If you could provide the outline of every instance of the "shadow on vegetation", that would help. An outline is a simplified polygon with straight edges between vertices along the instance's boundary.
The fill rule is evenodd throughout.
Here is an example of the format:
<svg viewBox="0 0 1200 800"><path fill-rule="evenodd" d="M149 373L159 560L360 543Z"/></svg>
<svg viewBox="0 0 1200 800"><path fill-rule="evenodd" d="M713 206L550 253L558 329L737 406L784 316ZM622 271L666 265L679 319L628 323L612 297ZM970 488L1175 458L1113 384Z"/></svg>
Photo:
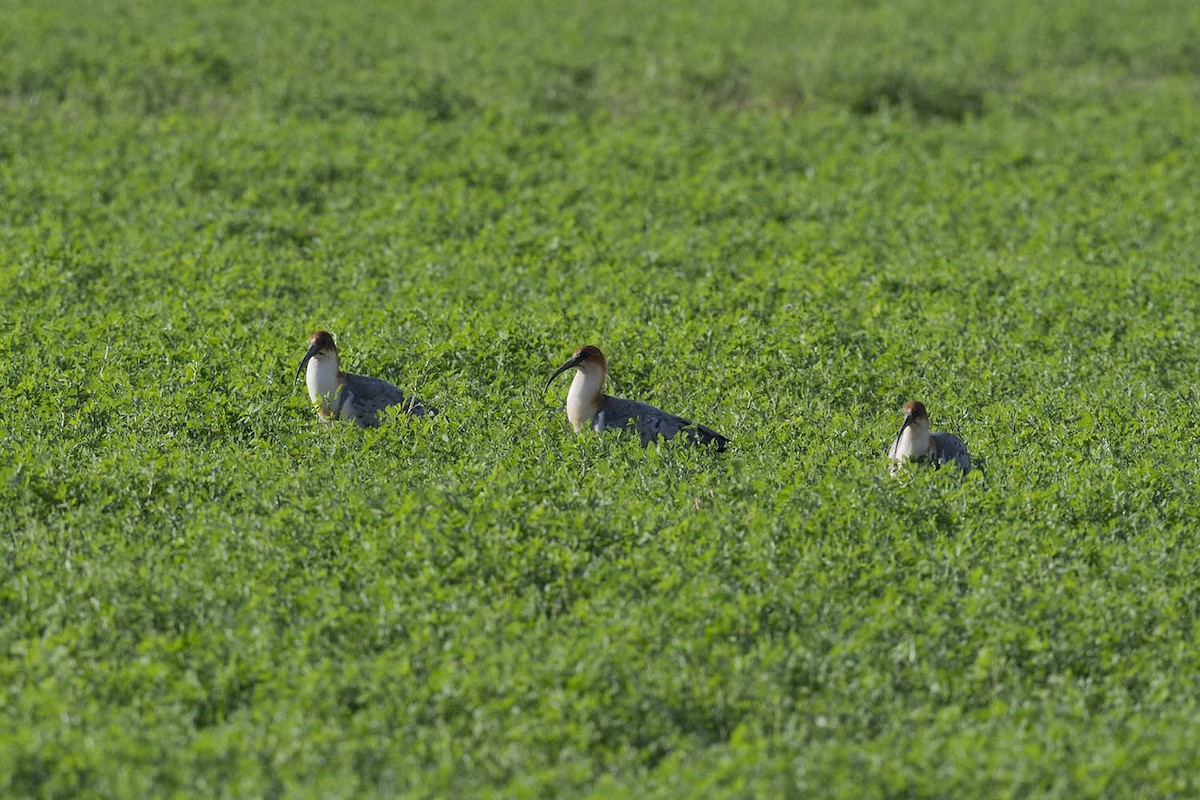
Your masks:
<svg viewBox="0 0 1200 800"><path fill-rule="evenodd" d="M275 246L292 246L299 249L309 248L317 241L317 236L314 232L301 229L295 226L256 219L235 219L225 223L219 234L221 238L246 237Z"/></svg>
<svg viewBox="0 0 1200 800"><path fill-rule="evenodd" d="M711 108L744 108L752 104L753 96L752 78L749 66L736 58L725 56L713 67L684 71L683 78L687 93L690 99L701 101Z"/></svg>
<svg viewBox="0 0 1200 800"><path fill-rule="evenodd" d="M598 73L594 65L586 64L574 64L545 62L540 65L539 73L545 76L542 82L535 87L531 103L536 110L551 113L575 113L583 117L591 116L596 109L594 90Z"/></svg>
<svg viewBox="0 0 1200 800"><path fill-rule="evenodd" d="M444 76L435 76L423 82L414 81L410 87L389 91L381 91L380 87L372 84L343 86L324 92L306 85L293 83L284 90L280 103L282 110L302 116L323 118L349 115L375 119L384 119L397 116L408 111L416 111L424 114L431 122L449 122L479 107L473 97L453 87Z"/></svg>
<svg viewBox="0 0 1200 800"><path fill-rule="evenodd" d="M907 107L921 119L938 119L961 122L970 117L982 117L984 110L984 96L982 91L975 87L940 85L934 82L920 80L910 75L895 73L888 73L869 81L851 96L850 109L858 115L870 115L892 107Z"/></svg>

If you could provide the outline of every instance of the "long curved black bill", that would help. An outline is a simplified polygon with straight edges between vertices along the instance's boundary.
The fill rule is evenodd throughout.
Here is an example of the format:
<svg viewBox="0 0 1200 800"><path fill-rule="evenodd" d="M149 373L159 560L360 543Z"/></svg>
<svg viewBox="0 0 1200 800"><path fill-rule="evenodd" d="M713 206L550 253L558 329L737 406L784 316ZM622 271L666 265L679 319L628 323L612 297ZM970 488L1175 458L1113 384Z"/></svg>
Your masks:
<svg viewBox="0 0 1200 800"><path fill-rule="evenodd" d="M898 442L906 428L914 421L911 415L906 415L901 428L894 439L892 447L894 448Z"/></svg>
<svg viewBox="0 0 1200 800"><path fill-rule="evenodd" d="M316 355L319 350L318 343L314 342L304 356L298 367L295 380L298 380L301 374L305 369L311 358Z"/></svg>
<svg viewBox="0 0 1200 800"><path fill-rule="evenodd" d="M582 359L577 356L569 360L557 369L548 379L543 390L543 393L548 390L549 386L556 377L566 371L577 366L581 363Z"/></svg>

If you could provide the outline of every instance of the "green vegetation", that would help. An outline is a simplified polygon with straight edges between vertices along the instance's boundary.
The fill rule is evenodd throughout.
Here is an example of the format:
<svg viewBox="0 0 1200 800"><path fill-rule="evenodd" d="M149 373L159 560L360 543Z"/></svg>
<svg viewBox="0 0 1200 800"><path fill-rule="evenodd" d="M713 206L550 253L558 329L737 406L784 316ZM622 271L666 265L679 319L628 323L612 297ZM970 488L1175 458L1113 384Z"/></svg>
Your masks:
<svg viewBox="0 0 1200 800"><path fill-rule="evenodd" d="M269 797L1196 797L1200 792L1199 398L1200 312L1200 6L1191 0L712 2L187 2L0 2L0 531L0 796ZM548 373L584 342L609 354L616 392L695 418L735 440L728 454L571 433L561 408L567 381L540 393ZM335 332L347 369L387 378L445 410L430 421L393 415L378 429L319 424L293 374L313 328ZM935 426L962 434L981 469L888 475L884 455L906 399L924 400Z"/></svg>

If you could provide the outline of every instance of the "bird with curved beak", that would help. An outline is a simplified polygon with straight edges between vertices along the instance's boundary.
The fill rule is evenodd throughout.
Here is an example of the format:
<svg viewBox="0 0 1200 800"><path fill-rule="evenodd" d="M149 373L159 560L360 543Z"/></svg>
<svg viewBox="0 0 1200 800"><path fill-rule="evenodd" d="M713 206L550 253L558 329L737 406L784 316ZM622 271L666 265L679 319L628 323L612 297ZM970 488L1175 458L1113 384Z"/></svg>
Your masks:
<svg viewBox="0 0 1200 800"><path fill-rule="evenodd" d="M723 451L730 440L707 427L668 413L647 403L609 396L602 391L607 374L607 359L597 347L589 345L575 349L573 356L552 374L545 385L545 392L557 376L570 369L576 369L567 397L567 415L577 434L587 426L598 433L608 429L636 429L644 447L659 436L669 439L682 431L690 444L715 445L718 451Z"/></svg>
<svg viewBox="0 0 1200 800"><path fill-rule="evenodd" d="M296 380L305 371L308 393L322 420L328 422L339 418L352 420L364 428L379 425L378 412L386 407L401 406L404 412L416 416L436 415L436 409L426 406L414 397L406 397L402 391L392 384L377 378L346 373L340 370L338 352L332 335L325 331L316 331L311 335L309 348L297 369Z"/></svg>
<svg viewBox="0 0 1200 800"><path fill-rule="evenodd" d="M904 406L904 422L887 454L893 463L891 470L894 475L906 460L926 461L938 467L946 463L954 463L965 473L969 472L971 465L969 454L963 441L955 435L944 432L931 432L928 414L923 404L914 400Z"/></svg>

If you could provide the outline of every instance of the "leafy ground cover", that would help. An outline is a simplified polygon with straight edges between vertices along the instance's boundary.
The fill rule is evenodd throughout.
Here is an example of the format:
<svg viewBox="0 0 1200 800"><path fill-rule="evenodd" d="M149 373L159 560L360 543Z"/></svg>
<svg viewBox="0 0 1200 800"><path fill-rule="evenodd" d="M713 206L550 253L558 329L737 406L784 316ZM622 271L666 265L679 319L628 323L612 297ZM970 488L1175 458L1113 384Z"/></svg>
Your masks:
<svg viewBox="0 0 1200 800"><path fill-rule="evenodd" d="M0 5L0 509L0 794L8 796L1185 797L1197 795L1200 576L1197 400L1200 221L1200 12L1193 2L662 2L172 3L43 1ZM566 382L540 392L547 373L584 342L608 352L617 391L695 417L735 440L725 455L616 437L573 437L561 409ZM333 330L349 369L388 378L446 410L429 421L394 416L376 430L319 425L293 375L310 330ZM947 469L889 478L883 455L909 398L967 441L980 467L962 480Z"/></svg>

